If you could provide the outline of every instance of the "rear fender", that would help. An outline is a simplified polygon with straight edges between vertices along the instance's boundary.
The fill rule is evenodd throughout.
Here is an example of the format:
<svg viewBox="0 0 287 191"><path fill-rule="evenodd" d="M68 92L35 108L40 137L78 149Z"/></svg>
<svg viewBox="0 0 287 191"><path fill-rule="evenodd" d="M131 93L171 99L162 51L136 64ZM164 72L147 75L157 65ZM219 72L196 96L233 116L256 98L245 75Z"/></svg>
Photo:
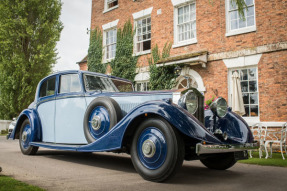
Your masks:
<svg viewBox="0 0 287 191"><path fill-rule="evenodd" d="M23 122L25 121L23 120L29 119L31 127L31 142L37 142L42 140L41 125L40 120L37 113L34 109L27 109L23 111L22 111L17 120L15 127L10 136L9 139L19 139L20 130Z"/></svg>

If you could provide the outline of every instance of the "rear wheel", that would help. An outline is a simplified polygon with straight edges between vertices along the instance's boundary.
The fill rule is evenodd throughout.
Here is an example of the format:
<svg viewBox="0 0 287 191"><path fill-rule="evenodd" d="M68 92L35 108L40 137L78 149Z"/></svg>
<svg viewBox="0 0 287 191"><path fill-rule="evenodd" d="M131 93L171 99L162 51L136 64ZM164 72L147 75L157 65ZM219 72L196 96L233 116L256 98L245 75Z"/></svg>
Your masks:
<svg viewBox="0 0 287 191"><path fill-rule="evenodd" d="M222 153L220 154L214 154L207 156L202 157L200 160L205 166L211 169L220 170L225 170L231 167L237 162L235 158L234 153Z"/></svg>
<svg viewBox="0 0 287 191"><path fill-rule="evenodd" d="M131 151L131 156L133 164L138 173L145 179L151 181L160 182L172 177L176 172L182 165L184 156L184 146L183 142L181 138L176 131L172 128L170 124L164 120L160 118L151 118L146 120L141 124L137 130L133 139Z"/></svg>
<svg viewBox="0 0 287 191"><path fill-rule="evenodd" d="M27 119L22 123L20 131L19 143L20 147L22 153L26 155L35 155L38 150L38 147L32 146L30 144L32 136L31 133L32 135L31 127L29 119Z"/></svg>

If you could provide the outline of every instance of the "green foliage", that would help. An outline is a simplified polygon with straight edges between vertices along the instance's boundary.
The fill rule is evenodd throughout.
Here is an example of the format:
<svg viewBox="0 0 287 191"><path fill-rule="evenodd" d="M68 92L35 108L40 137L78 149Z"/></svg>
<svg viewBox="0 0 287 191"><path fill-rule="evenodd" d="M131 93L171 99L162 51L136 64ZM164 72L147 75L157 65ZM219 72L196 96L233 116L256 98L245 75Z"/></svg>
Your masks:
<svg viewBox="0 0 287 191"><path fill-rule="evenodd" d="M60 0L48 0L44 1L34 0L1 0L0 3L0 109L0 119L10 119L16 116L33 101L37 85L40 80L51 72L52 66L56 61L57 57L56 48L55 50L56 44L60 37L60 33L63 27L59 19L61 11L61 4Z"/></svg>
<svg viewBox="0 0 287 191"><path fill-rule="evenodd" d="M246 0L231 0L231 3L235 5L235 3L238 7L238 10L240 18L244 20L245 20L244 8L245 8L247 7L245 1ZM209 0L209 3L213 4L213 0Z"/></svg>
<svg viewBox="0 0 287 191"><path fill-rule="evenodd" d="M42 191L45 190L38 187L30 185L27 184L14 179L10 177L0 175L0 191L10 191L14 190L23 191Z"/></svg>
<svg viewBox="0 0 287 191"><path fill-rule="evenodd" d="M138 58L139 57L133 56L133 40L134 34L132 25L130 21L127 21L124 26L123 29L118 29L117 34L117 41L116 54L115 58L110 64L112 68L112 75L127 79L133 81L136 74L135 72Z"/></svg>
<svg viewBox="0 0 287 191"><path fill-rule="evenodd" d="M149 85L151 90L158 90L169 89L174 88L176 75L174 74L174 70L175 66L169 66L157 67L156 64L160 59L169 57L170 55L170 51L172 44L170 43L165 43L165 45L162 52L162 55L161 55L157 45L152 49L152 57L149 61L150 73L150 80Z"/></svg>
<svg viewBox="0 0 287 191"><path fill-rule="evenodd" d="M103 39L101 30L98 28L97 28L92 31L91 32L90 43L88 51L88 70L93 72L104 73L106 72L106 65L104 64L102 64L102 58L103 54L102 52L103 48L102 41Z"/></svg>

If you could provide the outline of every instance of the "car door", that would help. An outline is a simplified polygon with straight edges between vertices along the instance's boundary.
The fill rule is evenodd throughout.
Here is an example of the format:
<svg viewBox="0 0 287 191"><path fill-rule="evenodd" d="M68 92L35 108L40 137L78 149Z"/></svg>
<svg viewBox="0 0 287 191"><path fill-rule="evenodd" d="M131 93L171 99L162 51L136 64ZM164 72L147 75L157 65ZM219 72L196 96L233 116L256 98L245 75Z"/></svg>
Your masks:
<svg viewBox="0 0 287 191"><path fill-rule="evenodd" d="M49 142L53 143L55 140L54 134L55 134L54 128L55 110L55 104L56 76L52 76L47 79L43 80L40 85L37 97L38 97L37 105L37 109L40 119L42 127L42 141L45 142Z"/></svg>
<svg viewBox="0 0 287 191"><path fill-rule="evenodd" d="M83 124L83 120L86 108L87 107L83 91L83 87L78 73L73 73L69 74L64 74L59 76L59 86L56 98L56 105L55 128L55 143L76 144L85 144L87 143L86 139L84 135Z"/></svg>

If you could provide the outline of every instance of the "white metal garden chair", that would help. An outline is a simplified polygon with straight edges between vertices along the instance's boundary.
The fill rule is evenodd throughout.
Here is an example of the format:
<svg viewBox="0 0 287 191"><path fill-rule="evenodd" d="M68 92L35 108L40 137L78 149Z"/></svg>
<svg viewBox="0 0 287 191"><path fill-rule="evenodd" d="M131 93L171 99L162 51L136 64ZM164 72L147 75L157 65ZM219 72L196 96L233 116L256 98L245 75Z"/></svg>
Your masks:
<svg viewBox="0 0 287 191"><path fill-rule="evenodd" d="M262 150L264 150L265 146L265 141L267 133L267 126L266 126L261 123L258 123L254 124L251 128L252 134L253 132L254 140L256 140L260 143L259 150L259 157L261 158L263 154L262 155ZM252 158L252 151L250 151L249 154L250 154L250 158Z"/></svg>
<svg viewBox="0 0 287 191"><path fill-rule="evenodd" d="M270 158L272 158L272 144L275 143L279 143L280 145L280 149L283 160L285 160L283 152L283 146L284 144L284 149L287 157L286 148L286 136L287 126L287 122L283 124L282 127L281 131L270 131L272 130L267 131L267 136L270 140L265 141L265 145L266 157L265 156L266 160L269 156L267 149L268 143L270 146Z"/></svg>

